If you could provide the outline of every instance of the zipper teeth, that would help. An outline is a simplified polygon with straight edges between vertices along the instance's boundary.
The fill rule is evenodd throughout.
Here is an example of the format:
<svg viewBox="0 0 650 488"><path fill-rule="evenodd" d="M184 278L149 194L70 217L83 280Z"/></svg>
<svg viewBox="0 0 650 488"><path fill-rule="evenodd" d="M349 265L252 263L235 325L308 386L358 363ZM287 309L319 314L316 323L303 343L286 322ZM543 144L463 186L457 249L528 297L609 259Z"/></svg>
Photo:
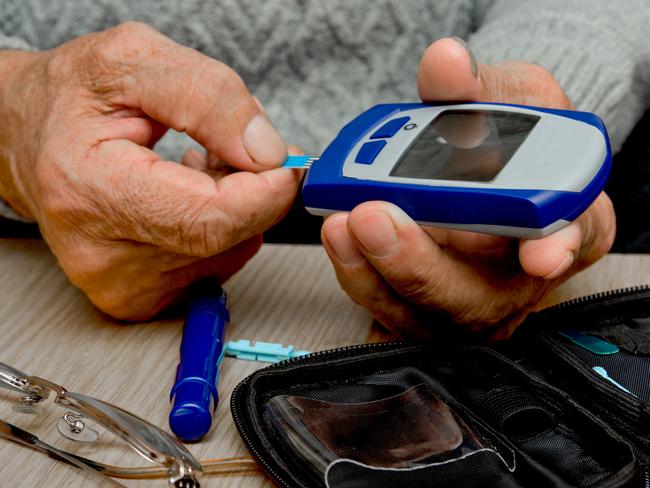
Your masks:
<svg viewBox="0 0 650 488"><path fill-rule="evenodd" d="M245 429L240 413L238 402L242 389L248 385L248 377L235 386L231 395L230 405L234 422L245 443L253 455L269 475L270 475L285 488L291 488L291 485L285 481L265 459ZM357 344L358 345L345 346L333 349L313 352L308 354L287 359L270 365L258 371L268 371L292 365L298 362L303 363L309 363L321 358L327 356L333 359L337 356L352 351L362 351L374 349L378 350L385 349L404 344L401 340L392 342Z"/></svg>
<svg viewBox="0 0 650 488"><path fill-rule="evenodd" d="M542 310L542 312L546 311L562 309L588 304L602 299L622 297L632 294L645 291L650 291L650 285L644 284L600 292L594 294L583 296L559 303Z"/></svg>
<svg viewBox="0 0 650 488"><path fill-rule="evenodd" d="M266 472L285 488L290 488L290 486L263 458L260 452L253 443L247 431L242 429L243 424L241 418L238 407L235 402L244 383L240 382L235 388L231 396L231 410L234 422L245 443L259 464L261 464Z"/></svg>
<svg viewBox="0 0 650 488"><path fill-rule="evenodd" d="M310 353L305 355L283 360L257 371L271 371L298 363L307 364L326 357L333 359L340 355L355 351L381 350L403 345L404 341L394 341L390 342L358 344ZM244 428L238 403L239 397L243 388L247 386L249 381L247 377L234 387L231 397L231 410L234 422L245 443L253 455L266 471L270 475L285 488L291 488L290 484L286 482L264 458L262 453L258 450L254 442ZM541 312L562 310L585 305L601 300L622 297L636 293L650 291L650 285L636 285L597 293L576 298L562 302L544 309ZM645 476L645 488L650 488L650 471L646 471Z"/></svg>
<svg viewBox="0 0 650 488"><path fill-rule="evenodd" d="M261 370L270 370L291 365L297 362L310 362L328 355L332 359L339 355L356 350L364 350L375 349L379 350L389 348L393 346L398 346L405 343L402 341L392 341L390 342L385 342L358 344L349 346L344 346L332 349L318 351L300 356L298 356L277 362L268 366Z"/></svg>

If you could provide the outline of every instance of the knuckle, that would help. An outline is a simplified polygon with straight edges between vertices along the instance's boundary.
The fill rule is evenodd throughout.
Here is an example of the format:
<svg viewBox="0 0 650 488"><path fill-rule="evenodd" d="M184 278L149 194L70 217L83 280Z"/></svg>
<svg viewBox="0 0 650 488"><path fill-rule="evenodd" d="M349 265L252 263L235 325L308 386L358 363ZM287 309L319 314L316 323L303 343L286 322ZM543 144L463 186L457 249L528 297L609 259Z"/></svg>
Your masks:
<svg viewBox="0 0 650 488"><path fill-rule="evenodd" d="M476 303L475 306L459 309L456 313L452 314L455 323L469 327L474 326L477 328L493 328L503 323L505 319L512 314L512 303L500 300L496 297L483 303Z"/></svg>
<svg viewBox="0 0 650 488"><path fill-rule="evenodd" d="M144 321L152 318L160 310L153 308L142 307L133 297L116 288L108 288L88 295L90 301L99 309L103 312L119 320L132 321Z"/></svg>
<svg viewBox="0 0 650 488"><path fill-rule="evenodd" d="M551 78L554 82L554 78L548 70L541 65L536 63L527 63L527 67L530 76L548 81Z"/></svg>
<svg viewBox="0 0 650 488"><path fill-rule="evenodd" d="M80 237L75 239L74 245L56 242L51 242L50 244L62 268L72 282L83 290L86 290L93 286L97 283L102 281L102 276L106 275L112 267L111 263L103 257L96 247L89 244Z"/></svg>
<svg viewBox="0 0 650 488"><path fill-rule="evenodd" d="M243 80L237 72L232 68L220 62L213 62L213 67L201 73L209 79L201 80L199 86L216 87L216 93L223 95L218 98L210 109L211 112L216 109L220 112L225 113L231 113L235 111L244 104L249 103L252 108L255 104L247 89Z"/></svg>
<svg viewBox="0 0 650 488"><path fill-rule="evenodd" d="M83 212L81 212L79 206L76 201L76 197L60 191L47 189L49 190L41 193L40 198L40 209L42 216L42 221L54 223L62 223L68 221L73 223L77 220L76 216L83 219Z"/></svg>
<svg viewBox="0 0 650 488"><path fill-rule="evenodd" d="M542 66L538 64L530 64L528 67L529 76L537 82L541 88L540 92L543 93L547 105L560 108L569 108L571 104L563 90L552 73Z"/></svg>
<svg viewBox="0 0 650 488"><path fill-rule="evenodd" d="M90 281L86 281L87 287L80 286L94 305L103 312L117 319L131 321L142 321L152 319L173 297L175 292L170 292L166 289L159 286L160 278L154 274L138 273L138 278L125 283L126 280L116 280L114 266L110 267L105 265L115 263L103 263L100 270L101 276L96 276Z"/></svg>
<svg viewBox="0 0 650 488"><path fill-rule="evenodd" d="M235 94L244 99L254 105L254 102L248 91L244 82L240 75L233 69L229 67L225 68L221 68L225 70L225 72L223 75L223 82L226 89L231 93Z"/></svg>
<svg viewBox="0 0 650 488"><path fill-rule="evenodd" d="M45 78L51 83L55 81L61 82L65 82L66 75L72 70L74 64L71 60L68 54L69 51L65 49L55 49L50 52L44 67Z"/></svg>
<svg viewBox="0 0 650 488"><path fill-rule="evenodd" d="M53 185L52 181L65 182L58 173L58 170L51 165L43 164L37 164L35 170L36 191L38 192L38 204L42 223L60 226L73 227L84 227L89 228L91 223L99 221L99 209L85 201L84 192L78 185Z"/></svg>
<svg viewBox="0 0 650 488"><path fill-rule="evenodd" d="M227 65L197 52L184 48L167 54L177 59L177 64L183 66L187 73L191 73L191 82L185 87L183 97L185 101L185 121L174 129L194 132L200 137L211 138L214 131L214 124L218 122L225 137L230 127L237 118L237 112L242 106L247 107L249 111L258 109L243 80L236 71Z"/></svg>
<svg viewBox="0 0 650 488"><path fill-rule="evenodd" d="M433 266L417 266L407 272L401 271L396 272L391 278L391 282L396 290L408 300L414 303L419 303L423 304L440 301L439 295L445 290L444 283L444 277L435 272Z"/></svg>
<svg viewBox="0 0 650 488"><path fill-rule="evenodd" d="M454 321L458 324L478 330L483 329L491 329L522 320L530 310L532 310L547 291L546 284L537 280L531 280L526 278L511 284L509 293L503 293L492 291L488 293L482 292L475 292L471 295L467 291L464 296L457 297L457 303L468 304L470 306L458 307L452 313Z"/></svg>
<svg viewBox="0 0 650 488"><path fill-rule="evenodd" d="M202 71L203 75L209 77L212 83L217 83L219 89L225 92L241 91L245 86L244 82L237 72L234 69L227 65L218 61L208 60L211 64L211 69Z"/></svg>
<svg viewBox="0 0 650 488"><path fill-rule="evenodd" d="M140 37L149 35L152 33L158 32L154 28L144 22L134 21L126 21L121 23L109 30L112 30L125 36L135 36Z"/></svg>
<svg viewBox="0 0 650 488"><path fill-rule="evenodd" d="M128 21L120 24L103 32L91 45L88 54L88 59L92 64L106 66L114 70L116 66L130 65L138 60L154 53L156 49L159 34L155 29L144 23L132 21Z"/></svg>
<svg viewBox="0 0 650 488"><path fill-rule="evenodd" d="M231 217L225 212L218 218L211 212L205 212L206 208L219 208L213 198L204 198L202 204L193 209L190 217L185 219L184 224L179 227L179 236L180 246L188 255L203 258L211 257L222 252L236 244L236 226Z"/></svg>
<svg viewBox="0 0 650 488"><path fill-rule="evenodd" d="M138 44L158 33L154 28L144 23L135 21L126 21L105 31L105 41L108 46L127 46L131 44Z"/></svg>

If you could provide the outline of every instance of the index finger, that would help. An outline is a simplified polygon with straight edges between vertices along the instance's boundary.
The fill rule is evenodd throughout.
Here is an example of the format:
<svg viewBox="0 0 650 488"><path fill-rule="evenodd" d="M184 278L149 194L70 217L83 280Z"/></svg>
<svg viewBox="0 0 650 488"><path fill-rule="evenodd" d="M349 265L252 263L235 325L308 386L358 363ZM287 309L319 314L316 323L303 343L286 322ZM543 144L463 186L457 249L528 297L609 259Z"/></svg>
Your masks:
<svg viewBox="0 0 650 488"><path fill-rule="evenodd" d="M279 165L285 160L287 152L286 145L236 72L223 63L176 43L146 25L130 22L105 32L106 46L100 50L100 69L111 70L106 76L115 77L117 72L119 89L111 91L112 102L141 109L147 116L178 131L185 132L217 157L240 169L257 171Z"/></svg>

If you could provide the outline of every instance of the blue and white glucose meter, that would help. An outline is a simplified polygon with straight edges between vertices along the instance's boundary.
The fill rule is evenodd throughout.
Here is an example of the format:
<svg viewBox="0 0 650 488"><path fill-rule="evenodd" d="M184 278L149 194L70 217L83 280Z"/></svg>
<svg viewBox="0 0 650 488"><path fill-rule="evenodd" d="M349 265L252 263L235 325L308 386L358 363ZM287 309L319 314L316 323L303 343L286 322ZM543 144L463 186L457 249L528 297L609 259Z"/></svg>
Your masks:
<svg viewBox="0 0 650 488"><path fill-rule="evenodd" d="M320 157L313 162L306 176L302 190L305 206L311 214L325 215L338 211L348 211L364 201L383 200L399 206L416 221L422 224L516 237L539 238L558 230L578 217L602 191L610 171L611 149L604 124L598 117L590 113L523 106L485 103L470 103L438 105L411 103L376 105L345 125Z"/></svg>

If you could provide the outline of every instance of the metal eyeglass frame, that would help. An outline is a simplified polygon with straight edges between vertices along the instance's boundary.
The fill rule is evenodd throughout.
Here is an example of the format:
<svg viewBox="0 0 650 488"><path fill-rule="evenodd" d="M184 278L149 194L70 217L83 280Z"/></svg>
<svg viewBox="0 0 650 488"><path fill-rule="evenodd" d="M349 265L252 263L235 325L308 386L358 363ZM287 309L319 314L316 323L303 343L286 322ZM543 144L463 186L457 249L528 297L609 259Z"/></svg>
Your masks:
<svg viewBox="0 0 650 488"><path fill-rule="evenodd" d="M249 458L227 458L204 461L203 465L178 441L168 433L138 417L120 408L97 399L82 394L70 392L61 386L36 376L30 376L12 367L0 362L0 386L22 394L20 405L29 408L47 399L52 391L55 395L54 402L67 410L62 417L71 429L84 430L83 417L91 419L128 443L130 447L148 461L160 466L137 468L123 468L106 465L63 451L43 442L34 435L0 419L0 437L19 443L46 453L51 457L71 464L117 486L123 486L107 476L123 478L144 478L167 477L170 487L181 488L199 488L197 474L204 471L214 473L244 472L257 469L255 462Z"/></svg>

